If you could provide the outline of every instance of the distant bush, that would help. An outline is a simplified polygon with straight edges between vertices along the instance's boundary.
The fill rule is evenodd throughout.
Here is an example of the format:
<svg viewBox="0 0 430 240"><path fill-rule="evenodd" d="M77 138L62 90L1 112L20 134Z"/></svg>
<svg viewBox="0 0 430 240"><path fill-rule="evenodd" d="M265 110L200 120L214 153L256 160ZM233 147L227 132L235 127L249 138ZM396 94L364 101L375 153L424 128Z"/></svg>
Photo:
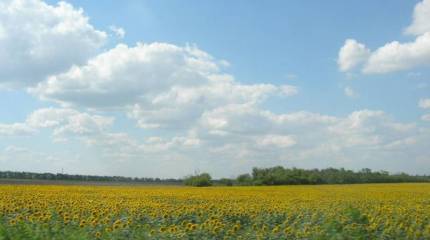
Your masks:
<svg viewBox="0 0 430 240"><path fill-rule="evenodd" d="M234 182L234 180L226 178L222 178L217 182L221 185L228 186L233 186Z"/></svg>
<svg viewBox="0 0 430 240"><path fill-rule="evenodd" d="M251 185L253 184L253 180L250 174L242 174L237 177L236 181L238 185Z"/></svg>
<svg viewBox="0 0 430 240"><path fill-rule="evenodd" d="M211 176L207 173L203 173L201 174L189 176L184 179L184 184L190 186L203 187L208 186L212 186L212 180Z"/></svg>

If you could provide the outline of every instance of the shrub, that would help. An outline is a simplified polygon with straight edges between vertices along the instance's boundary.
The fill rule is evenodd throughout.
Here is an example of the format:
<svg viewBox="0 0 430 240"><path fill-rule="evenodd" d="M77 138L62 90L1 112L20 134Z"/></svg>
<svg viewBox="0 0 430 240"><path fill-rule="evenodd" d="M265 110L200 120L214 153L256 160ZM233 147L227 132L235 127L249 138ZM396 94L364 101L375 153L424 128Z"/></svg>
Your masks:
<svg viewBox="0 0 430 240"><path fill-rule="evenodd" d="M234 181L231 179L225 178L221 178L219 181L220 186L221 185L228 186L233 186Z"/></svg>
<svg viewBox="0 0 430 240"><path fill-rule="evenodd" d="M236 180L239 185L252 185L252 182L253 180L250 174L242 174L237 177L237 180Z"/></svg>
<svg viewBox="0 0 430 240"><path fill-rule="evenodd" d="M190 186L203 187L212 185L212 180L211 176L207 173L203 173L201 174L189 176L184 179L184 184Z"/></svg>

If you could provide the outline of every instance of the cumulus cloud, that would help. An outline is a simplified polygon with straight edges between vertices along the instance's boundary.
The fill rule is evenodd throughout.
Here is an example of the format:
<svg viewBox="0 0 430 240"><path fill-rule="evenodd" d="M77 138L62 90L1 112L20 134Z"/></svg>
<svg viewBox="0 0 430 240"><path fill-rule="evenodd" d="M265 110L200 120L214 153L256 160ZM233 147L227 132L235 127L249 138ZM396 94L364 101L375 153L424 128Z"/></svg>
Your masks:
<svg viewBox="0 0 430 240"><path fill-rule="evenodd" d="M204 85L210 81L209 77L217 71L218 67L205 52L190 47L184 48L169 44L161 43L143 44L139 43L136 47L129 47L123 44L119 44L114 48L92 59L85 65L75 67L65 73L51 77L32 91L43 98L55 100L60 102L91 107L100 107L121 106L141 101L150 101L158 95L174 86L179 87L187 87Z"/></svg>
<svg viewBox="0 0 430 240"><path fill-rule="evenodd" d="M384 113L382 111L360 110L362 111L356 111L352 113L346 118L340 120L337 124L333 125L328 128L331 134L337 135L338 137L335 141L341 146L345 147L364 146L370 148L378 148L404 138L409 134L417 130L415 124L405 124L396 122Z"/></svg>
<svg viewBox="0 0 430 240"><path fill-rule="evenodd" d="M398 71L411 69L416 67L428 65L430 61L430 31L417 37L414 41L406 43L402 43L395 41L388 43L374 51L371 55L363 68L363 72L368 74L377 73L385 73Z"/></svg>
<svg viewBox="0 0 430 240"><path fill-rule="evenodd" d="M299 91L297 87L296 86L288 85L283 85L279 88L281 89L281 93L286 96L292 96L298 94Z"/></svg>
<svg viewBox="0 0 430 240"><path fill-rule="evenodd" d="M93 128L101 129L106 127L112 125L113 121L113 117L106 117L98 115L91 115L87 113L82 113L78 111L73 109L53 108L43 108L34 111L27 117L26 123L30 126L38 128L43 128L56 127L62 125L68 125L77 127L75 132L80 132L79 128L80 129L84 128L88 129Z"/></svg>
<svg viewBox="0 0 430 240"><path fill-rule="evenodd" d="M339 52L337 61L339 68L339 70L344 72L352 69L363 63L369 58L370 54L370 50L364 45L360 43L353 39L347 39L342 47Z"/></svg>
<svg viewBox="0 0 430 240"><path fill-rule="evenodd" d="M234 175L246 171L248 166L263 166L284 165L310 168L317 167L344 167L346 163L351 168L369 167L379 169L387 169L387 161L391 161L388 171L402 169L399 164L403 164L404 153L408 152L409 167L418 165L414 162L428 152L426 144L430 139L428 129L420 128L413 123L403 123L395 120L383 111L359 110L342 117L338 117L303 111L279 114L264 110L254 104L230 104L207 111L198 119L197 124L178 132L172 132L168 135L155 131L140 137L123 132L113 132L113 118L62 108L48 108L36 110L28 116L25 122L20 124L34 131L40 129L50 129L54 141L75 138L96 155L98 159L83 164L84 166L101 164L109 173L141 176L166 177L179 177L198 168L210 170L213 175L218 177ZM7 151L15 154L26 153L25 149L11 148Z"/></svg>
<svg viewBox="0 0 430 240"><path fill-rule="evenodd" d="M89 161L91 154L86 155L81 161L83 168L109 169L98 174L117 174L160 177L180 177L198 168L210 171L215 177L236 175L252 166L265 166L282 165L312 168L317 167L386 168L388 160L391 170L406 170L411 166L424 171L430 169L417 167L428 154L429 130L412 123L399 122L384 112L362 109L343 116L332 116L306 111L276 113L264 108L264 102L270 97L291 96L298 94L299 88L291 85L257 84L245 84L238 81L224 70L230 65L227 61L217 59L195 46L181 46L165 43L137 43L135 47L121 44L103 52L97 52L106 39L106 33L96 30L88 21L82 10L63 2L52 6L36 0L0 2L0 44L7 47L0 50L0 62L5 70L0 73L2 84L29 86L29 92L42 99L60 104L62 108L46 108L35 110L22 123L0 124L0 137L7 137L49 132L55 142L73 139L97 157ZM427 63L429 35L425 27L411 27L426 24L422 5L428 5L426 1L416 7L413 24L405 31L418 37L409 43L392 42L373 51L354 39L348 39L340 50L337 63L340 71L347 72L359 69L365 73L380 73L412 68ZM45 164L59 160L47 155L33 154L30 149L10 145L0 155L0 160L10 156L32 159L46 159ZM137 123L120 131L114 126L114 118L99 114L124 114ZM111 29L120 39L126 33L120 28L111 25ZM346 87L343 92L350 97L358 96L351 87ZM426 98L419 103L422 108L429 108ZM133 127L146 128L135 133ZM428 121L425 114L421 119ZM35 30L29 32L26 26Z"/></svg>
<svg viewBox="0 0 430 240"><path fill-rule="evenodd" d="M32 128L23 123L19 123L5 124L0 123L0 137L3 136L27 136L32 134L36 132L35 129Z"/></svg>
<svg viewBox="0 0 430 240"><path fill-rule="evenodd" d="M346 40L344 45L340 49L338 59L339 70L345 72L357 69L365 74L380 74L393 72L411 69L428 65L430 61L430 29L429 25L430 19L430 0L425 0L417 4L414 11L413 22L404 32L408 34L417 35L415 40L403 43L396 41L389 42L375 50L371 51L363 44L359 43L353 39Z"/></svg>
<svg viewBox="0 0 430 240"><path fill-rule="evenodd" d="M295 145L296 143L293 137L292 136L274 135L267 135L257 139L259 145L260 144L263 146L274 146L282 148L286 148Z"/></svg>
<svg viewBox="0 0 430 240"><path fill-rule="evenodd" d="M45 108L43 109L39 109L30 114L26 121L26 124L34 128L49 128L53 129L53 136L55 141L64 141L73 136L85 136L99 134L103 132L112 125L114 120L112 117L108 117L97 115L91 115L87 113L82 113L72 109L50 108Z"/></svg>
<svg viewBox="0 0 430 240"><path fill-rule="evenodd" d="M31 92L43 99L51 100L66 106L79 106L88 108L107 109L118 109L127 112L128 116L137 120L139 126L143 128L166 128L170 127L183 128L191 125L206 111L228 104L259 104L269 97L274 96L291 96L298 93L297 87L288 85L277 86L270 84L242 84L236 81L233 76L223 72L220 63L210 55L194 46L179 47L175 45L163 43L154 43L148 44L138 43L134 48L122 44L89 60L86 65L76 66L64 73L52 76L47 80L38 84Z"/></svg>
<svg viewBox="0 0 430 240"><path fill-rule="evenodd" d="M426 109L430 109L430 98L426 98L424 99L420 99L418 103L418 106L421 108Z"/></svg>
<svg viewBox="0 0 430 240"><path fill-rule="evenodd" d="M411 158L417 158L426 151L425 143L429 140L427 135L413 123L399 123L382 111L363 110L355 111L344 117L337 117L308 112L296 112L284 114L276 114L249 106L244 105L240 106L235 105L222 108L207 113L203 116L199 125L194 132L209 153L214 153L218 158L222 157L254 166L272 166L278 164L310 168L314 167L347 166L358 168L369 166L373 168L386 169L387 161L402 161L403 156L397 156L401 151L410 153ZM390 168L395 169L394 165L399 164L391 162Z"/></svg>
<svg viewBox="0 0 430 240"><path fill-rule="evenodd" d="M415 6L413 16L413 20L412 24L405 29L405 33L407 34L416 35L420 35L430 31L430 0L422 0L424 1L420 2Z"/></svg>
<svg viewBox="0 0 430 240"><path fill-rule="evenodd" d="M116 25L112 25L108 28L119 38L121 38L121 39L125 37L125 30L123 28L115 26Z"/></svg>
<svg viewBox="0 0 430 240"><path fill-rule="evenodd" d="M112 117L108 117L97 115L93 115L86 113L82 113L73 109L51 108L44 108L33 111L27 118L26 121L22 123L4 124L0 124L0 136L17 136L28 135L36 133L39 129L48 128L53 130L53 136L55 141L62 141L74 136L84 136L98 134L103 132L112 125L114 120Z"/></svg>
<svg viewBox="0 0 430 240"><path fill-rule="evenodd" d="M0 55L0 64L2 69L0 73L0 86L13 87L11 88L32 86L50 75L59 73L68 69L74 64L82 64L91 56L95 54L104 43L107 36L105 32L95 29L89 22L82 9L76 9L70 3L60 2L56 5L51 5L39 0L8 0L0 2Z"/></svg>
<svg viewBox="0 0 430 240"><path fill-rule="evenodd" d="M286 114L276 114L246 106L230 106L220 109L218 109L207 114L202 118L198 137L205 141L218 141L220 144L236 142L244 143L252 139L259 139L259 144L266 145L270 143L285 147L292 146L299 148L312 149L316 148L328 143L340 149L363 146L370 147L382 146L404 138L409 134L414 132L417 127L413 124L403 124L394 121L382 111L375 111L367 110L355 111L345 118L339 118L307 112L297 112Z"/></svg>
<svg viewBox="0 0 430 240"><path fill-rule="evenodd" d="M400 123L382 111L363 110L355 111L344 117L337 117L304 111L281 114L276 114L251 104L231 104L207 111L200 117L197 124L173 136L167 136L154 131L154 135L139 139L124 133L105 132L85 138L86 144L101 151L100 156L113 161L120 161L122 166L147 166L148 162L155 161L153 166L162 166L168 176L175 176L176 169L181 165L181 171L191 172L197 168L210 169L215 176L226 176L246 171L247 166L272 166L278 164L310 168L315 167L342 167L346 164L352 168L369 167L379 169L387 169L387 161L391 161L389 170L399 170L404 158L403 152L408 152L411 160L410 166L418 166L414 162L427 151L425 146L428 139L428 130L419 128L413 123Z"/></svg>
<svg viewBox="0 0 430 240"><path fill-rule="evenodd" d="M342 166L347 161L357 162L357 166L377 166L369 161L360 158L359 151L380 153L385 151L388 147L400 142L419 134L415 125L396 122L382 111L363 110L354 112L343 118L307 112L296 112L285 114L277 114L247 106L230 106L205 114L197 131L197 137L210 148L209 152L214 152L227 158L245 161L250 165L267 166L278 164L292 165L306 167L317 167ZM374 156L373 161L380 163L385 161ZM257 138L257 142L251 141ZM277 150L272 147L277 146Z"/></svg>

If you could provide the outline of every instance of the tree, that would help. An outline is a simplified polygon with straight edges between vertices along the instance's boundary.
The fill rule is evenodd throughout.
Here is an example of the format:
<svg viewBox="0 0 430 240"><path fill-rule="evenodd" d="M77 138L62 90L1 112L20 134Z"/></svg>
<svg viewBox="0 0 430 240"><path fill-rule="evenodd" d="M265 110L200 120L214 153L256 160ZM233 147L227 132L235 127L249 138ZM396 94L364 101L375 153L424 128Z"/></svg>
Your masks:
<svg viewBox="0 0 430 240"><path fill-rule="evenodd" d="M184 182L185 185L192 186L200 187L211 186L212 184L212 180L211 176L207 173L202 173L202 174L187 176L189 177L185 177Z"/></svg>
<svg viewBox="0 0 430 240"><path fill-rule="evenodd" d="M233 182L235 182L231 179L227 178L221 178L219 181L220 184L226 186L233 186Z"/></svg>
<svg viewBox="0 0 430 240"><path fill-rule="evenodd" d="M253 180L250 174L241 174L243 175L239 175L236 180L239 185L252 185L252 180Z"/></svg>

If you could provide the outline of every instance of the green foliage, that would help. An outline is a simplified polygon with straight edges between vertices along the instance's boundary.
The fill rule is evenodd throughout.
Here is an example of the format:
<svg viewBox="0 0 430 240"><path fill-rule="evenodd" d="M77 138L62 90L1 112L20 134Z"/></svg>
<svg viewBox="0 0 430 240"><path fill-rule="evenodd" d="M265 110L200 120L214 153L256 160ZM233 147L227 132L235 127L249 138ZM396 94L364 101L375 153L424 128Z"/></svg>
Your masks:
<svg viewBox="0 0 430 240"><path fill-rule="evenodd" d="M252 185L253 181L253 180L250 174L242 174L238 176L236 180L239 186L240 185Z"/></svg>
<svg viewBox="0 0 430 240"><path fill-rule="evenodd" d="M430 176L409 175L405 173L395 174L390 174L385 171L373 171L367 168L358 171L330 168L320 170L314 169L285 168L280 166L269 168L253 168L252 173L239 175L235 180L225 178L215 181L215 183L226 186L239 185L272 185L325 184L343 184L366 183L390 183L413 182L430 182ZM179 179L141 178L137 178L117 176L102 176L80 175L61 174L24 172L0 171L0 179L17 179L36 180L77 181L128 183L170 184L183 184L194 186L208 186L212 185L210 175L206 173L194 176L190 176L183 180Z"/></svg>
<svg viewBox="0 0 430 240"><path fill-rule="evenodd" d="M412 176L404 173L391 175L385 171L372 172L370 169L366 168L360 171L356 172L350 170L330 168L320 170L316 169L309 170L294 168L290 169L279 166L269 168L253 168L252 172L252 176L248 174L242 174L237 179L237 183L240 185L285 185L308 184L343 184L366 183L388 183L411 182L430 182L430 177L426 176Z"/></svg>
<svg viewBox="0 0 430 240"><path fill-rule="evenodd" d="M4 171L0 171L0 179L17 179L40 180L50 180L73 181L83 181L106 182L113 182L136 183L143 183L160 184L164 183L173 184L177 184L181 183L181 179L176 179L144 178L137 178L118 176L105 176L83 175L75 175L59 173L54 174L52 173L44 173L24 172Z"/></svg>
<svg viewBox="0 0 430 240"><path fill-rule="evenodd" d="M221 178L218 182L220 185L229 186L233 186L234 182L232 179L225 178Z"/></svg>
<svg viewBox="0 0 430 240"><path fill-rule="evenodd" d="M358 208L351 207L347 208L342 214L345 218L345 221L341 222L337 219L331 219L325 222L322 226L324 230L318 239L352 239L361 240L372 239L371 234L368 229L369 227L369 221L367 217L361 213L361 212Z"/></svg>
<svg viewBox="0 0 430 240"><path fill-rule="evenodd" d="M184 179L184 184L190 186L203 187L212 185L212 180L211 176L207 173L201 173L203 174L192 175L194 176L189 176Z"/></svg>

